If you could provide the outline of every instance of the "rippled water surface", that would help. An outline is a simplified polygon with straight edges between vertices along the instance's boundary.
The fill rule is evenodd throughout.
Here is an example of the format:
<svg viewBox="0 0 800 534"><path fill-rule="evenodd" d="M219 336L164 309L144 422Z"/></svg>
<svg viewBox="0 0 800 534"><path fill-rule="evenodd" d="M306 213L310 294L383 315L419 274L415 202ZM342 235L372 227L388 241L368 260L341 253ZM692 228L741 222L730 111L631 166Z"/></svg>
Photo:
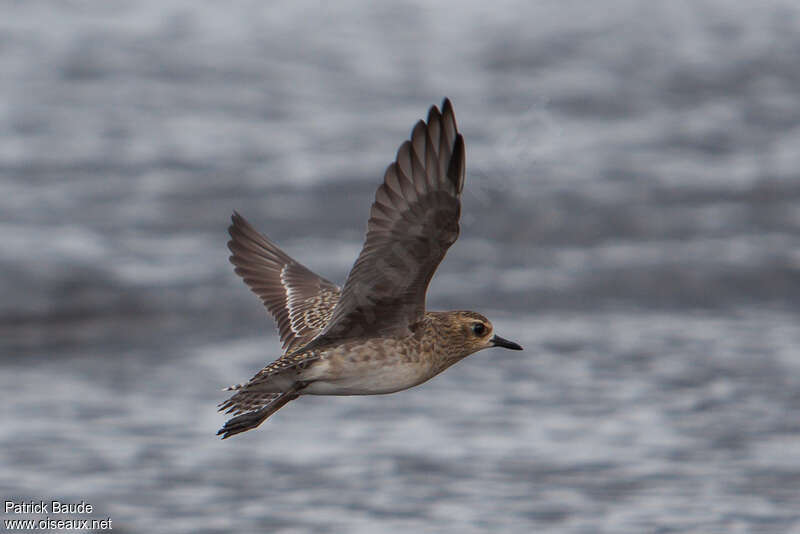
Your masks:
<svg viewBox="0 0 800 534"><path fill-rule="evenodd" d="M615 0L589 6L582 2L401 4L339 3L56 2L8 2L0 22L0 384L3 394L0 434L0 490L5 499L87 501L120 532L667 532L800 532L800 10L795 2L672 2L659 5ZM278 354L279 343L266 313L227 264L226 226L236 208L302 262L341 284L361 246L370 201L387 164L415 121L444 96L452 98L467 145L468 172L461 235L430 286L429 307L477 309L491 317L502 336L521 342L525 352L481 351L418 389L382 397L301 398L254 432L221 442L213 436L225 418L214 411L224 385L241 381Z"/></svg>

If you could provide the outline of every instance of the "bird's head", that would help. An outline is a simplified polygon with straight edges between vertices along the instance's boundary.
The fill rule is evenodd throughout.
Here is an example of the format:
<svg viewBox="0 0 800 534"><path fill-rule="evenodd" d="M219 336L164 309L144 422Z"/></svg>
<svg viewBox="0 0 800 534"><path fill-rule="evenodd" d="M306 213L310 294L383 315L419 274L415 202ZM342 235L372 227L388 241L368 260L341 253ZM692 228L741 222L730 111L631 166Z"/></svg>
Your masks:
<svg viewBox="0 0 800 534"><path fill-rule="evenodd" d="M487 348L496 347L501 347L514 350L523 350L520 345L496 335L492 324L486 317L478 313L470 311L458 311L449 313L449 331L456 339L456 343L452 344L461 348L462 357Z"/></svg>

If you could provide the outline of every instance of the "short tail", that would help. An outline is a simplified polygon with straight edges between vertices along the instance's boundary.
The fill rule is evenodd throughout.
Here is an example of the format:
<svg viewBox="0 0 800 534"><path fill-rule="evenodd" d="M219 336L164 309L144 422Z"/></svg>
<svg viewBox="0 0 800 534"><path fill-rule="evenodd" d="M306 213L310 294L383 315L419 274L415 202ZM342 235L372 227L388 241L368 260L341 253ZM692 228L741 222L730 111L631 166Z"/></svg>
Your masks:
<svg viewBox="0 0 800 534"><path fill-rule="evenodd" d="M291 401L299 397L299 394L295 388L277 397L267 405L257 410L240 415L229 419L217 433L217 435L222 435L222 440L232 436L252 429L257 427L281 408Z"/></svg>

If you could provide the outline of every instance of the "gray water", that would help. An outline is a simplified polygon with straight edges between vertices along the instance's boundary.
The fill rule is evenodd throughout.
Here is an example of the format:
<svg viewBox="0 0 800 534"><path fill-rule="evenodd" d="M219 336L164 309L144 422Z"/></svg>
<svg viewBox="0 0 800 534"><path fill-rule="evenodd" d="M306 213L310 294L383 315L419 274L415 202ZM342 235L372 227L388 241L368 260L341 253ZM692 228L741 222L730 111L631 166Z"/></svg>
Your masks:
<svg viewBox="0 0 800 534"><path fill-rule="evenodd" d="M459 532L800 532L800 9L796 2L515 2L375 5L370 3L150 2L3 2L0 20L0 201L0 492L5 498L89 502L95 518L111 517L116 532ZM302 398L255 431L221 442L213 435L225 419L215 411L223 386L241 381L278 355L279 344L268 315L227 264L226 226L234 208L312 269L341 284L360 247L371 200L384 169L415 121L444 96L452 98L467 145L468 172L461 235L432 282L428 302L433 309L476 309L492 318L499 333L524 345L525 352L482 351L417 389L382 397Z"/></svg>

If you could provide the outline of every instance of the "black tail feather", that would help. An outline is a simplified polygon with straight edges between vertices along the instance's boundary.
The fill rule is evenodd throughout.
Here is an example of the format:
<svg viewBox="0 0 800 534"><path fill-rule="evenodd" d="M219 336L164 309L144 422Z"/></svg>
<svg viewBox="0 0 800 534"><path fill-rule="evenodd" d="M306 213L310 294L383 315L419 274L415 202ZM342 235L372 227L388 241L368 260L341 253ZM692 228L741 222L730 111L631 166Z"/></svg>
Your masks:
<svg viewBox="0 0 800 534"><path fill-rule="evenodd" d="M294 390L282 394L263 408L234 417L228 420L224 425L217 433L217 435L222 435L222 440L232 436L255 428L289 402L297 398L300 395Z"/></svg>

